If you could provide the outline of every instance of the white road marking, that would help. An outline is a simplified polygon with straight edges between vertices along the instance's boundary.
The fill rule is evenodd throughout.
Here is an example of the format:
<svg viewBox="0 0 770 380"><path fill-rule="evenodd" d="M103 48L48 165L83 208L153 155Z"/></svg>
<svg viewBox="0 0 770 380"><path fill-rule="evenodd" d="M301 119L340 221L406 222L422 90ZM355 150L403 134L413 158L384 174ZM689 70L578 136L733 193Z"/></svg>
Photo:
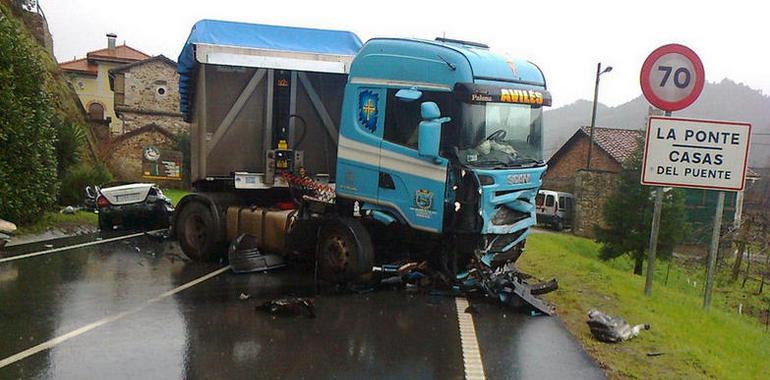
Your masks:
<svg viewBox="0 0 770 380"><path fill-rule="evenodd" d="M51 348L70 339L85 333L106 324L113 322L140 311L149 306L166 298L219 275L220 274L230 269L229 265L221 268L162 294L145 302L145 303L135 308L112 315L52 339L0 360L0 369L37 353Z"/></svg>
<svg viewBox="0 0 770 380"><path fill-rule="evenodd" d="M476 333L472 315L464 311L470 306L466 299L459 297L455 299L459 325L465 375L465 379L469 380L482 379L486 379L485 375Z"/></svg>
<svg viewBox="0 0 770 380"><path fill-rule="evenodd" d="M4 258L0 258L0 263L6 262L53 253L73 249L116 241L122 240L145 235L145 234L150 233L163 231L165 229L158 229L160 230L155 230L121 236L89 242L68 246L50 249L42 251L36 252L15 256Z"/></svg>

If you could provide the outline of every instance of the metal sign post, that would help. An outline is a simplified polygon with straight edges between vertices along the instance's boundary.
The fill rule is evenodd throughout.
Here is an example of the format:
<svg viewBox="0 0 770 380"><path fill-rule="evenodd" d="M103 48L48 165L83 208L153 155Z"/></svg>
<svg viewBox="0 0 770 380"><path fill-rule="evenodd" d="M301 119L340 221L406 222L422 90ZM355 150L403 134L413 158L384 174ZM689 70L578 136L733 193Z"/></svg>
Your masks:
<svg viewBox="0 0 770 380"><path fill-rule="evenodd" d="M708 310L711 300L714 273L716 262L717 253L719 246L721 227L724 204L725 192L723 191L719 191L713 227L711 244L708 257L707 277L706 282L703 306L704 310Z"/></svg>
<svg viewBox="0 0 770 380"><path fill-rule="evenodd" d="M705 75L702 63L696 53L687 47L677 44L669 44L658 48L649 55L643 64L640 76L640 83L644 95L649 102L658 108L666 111L666 116L670 117L672 111L683 109L690 105L698 98L705 84ZM648 252L648 264L644 292L646 296L651 296L654 277L654 269L659 231L663 194L663 188L658 185L655 189L655 200ZM647 156L647 147L645 147L645 168ZM648 125L648 136L651 127Z"/></svg>

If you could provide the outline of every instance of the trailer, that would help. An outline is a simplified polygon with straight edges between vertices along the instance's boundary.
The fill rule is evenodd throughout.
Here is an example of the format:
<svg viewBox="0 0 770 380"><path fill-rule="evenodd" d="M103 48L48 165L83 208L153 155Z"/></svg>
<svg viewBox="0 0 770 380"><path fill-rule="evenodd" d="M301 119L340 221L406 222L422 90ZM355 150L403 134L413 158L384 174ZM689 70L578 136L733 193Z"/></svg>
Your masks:
<svg viewBox="0 0 770 380"><path fill-rule="evenodd" d="M542 159L542 109L552 103L542 71L530 61L505 58L479 43L441 38L434 40L375 38L364 44L351 32L202 20L195 24L179 58L181 110L192 126L192 181L195 191L179 201L172 226L184 252L196 261L222 258L229 242L244 234L255 236L261 250L316 260L321 277L334 282L371 281L373 266L405 257L424 260L459 279L485 285L505 268L511 268L523 251L530 227L536 223L535 199L546 166ZM499 293L493 286L483 286L487 291ZM526 281L511 277L515 283L526 285Z"/></svg>

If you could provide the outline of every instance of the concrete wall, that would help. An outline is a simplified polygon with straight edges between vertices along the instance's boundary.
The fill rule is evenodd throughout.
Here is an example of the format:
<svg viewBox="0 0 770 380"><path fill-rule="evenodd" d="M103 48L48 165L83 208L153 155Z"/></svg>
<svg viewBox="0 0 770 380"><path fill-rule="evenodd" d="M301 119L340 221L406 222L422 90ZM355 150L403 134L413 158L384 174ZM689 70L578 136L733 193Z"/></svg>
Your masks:
<svg viewBox="0 0 770 380"><path fill-rule="evenodd" d="M573 229L573 233L580 236L594 238L594 225L604 226L602 214L605 202L617 186L618 173L579 170L576 174L575 179L575 224Z"/></svg>
<svg viewBox="0 0 770 380"><path fill-rule="evenodd" d="M570 140L561 152L549 161L549 167L547 172L543 179L544 183L543 188L553 190L574 193L577 191L575 187L577 171L586 169L589 143L589 138L584 135L580 135ZM596 145L593 146L591 168L593 170L617 173L621 171L622 166Z"/></svg>

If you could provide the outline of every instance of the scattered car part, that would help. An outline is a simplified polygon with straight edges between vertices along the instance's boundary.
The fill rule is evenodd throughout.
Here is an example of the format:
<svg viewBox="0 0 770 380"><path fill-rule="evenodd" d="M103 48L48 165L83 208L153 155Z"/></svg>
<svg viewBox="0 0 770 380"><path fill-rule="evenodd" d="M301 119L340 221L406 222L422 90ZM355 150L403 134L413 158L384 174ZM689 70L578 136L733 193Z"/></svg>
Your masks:
<svg viewBox="0 0 770 380"><path fill-rule="evenodd" d="M277 315L305 315L311 318L315 318L314 301L312 298L291 297L285 297L267 301L260 305L256 306L256 310L262 310Z"/></svg>
<svg viewBox="0 0 770 380"><path fill-rule="evenodd" d="M631 327L623 318L615 316L611 316L600 311L592 309L588 314L588 319L587 323L593 336L598 340L609 343L618 343L632 338L636 336L643 330L650 330L650 324L639 324Z"/></svg>
<svg viewBox="0 0 770 380"><path fill-rule="evenodd" d="M276 254L267 253L263 255L258 247L258 241L255 236L247 234L240 234L231 244L228 251L228 258L230 265L232 271L236 273L244 273L261 272L286 266L283 256Z"/></svg>
<svg viewBox="0 0 770 380"><path fill-rule="evenodd" d="M499 300L502 304L517 307L528 306L543 314L552 315L556 312L554 306L535 296L550 292L559 288L556 279L540 283L530 283L531 277L517 270L511 262L507 263L494 269L483 264L481 260L476 260L470 271L458 275L463 290L469 292L480 290L488 297Z"/></svg>

